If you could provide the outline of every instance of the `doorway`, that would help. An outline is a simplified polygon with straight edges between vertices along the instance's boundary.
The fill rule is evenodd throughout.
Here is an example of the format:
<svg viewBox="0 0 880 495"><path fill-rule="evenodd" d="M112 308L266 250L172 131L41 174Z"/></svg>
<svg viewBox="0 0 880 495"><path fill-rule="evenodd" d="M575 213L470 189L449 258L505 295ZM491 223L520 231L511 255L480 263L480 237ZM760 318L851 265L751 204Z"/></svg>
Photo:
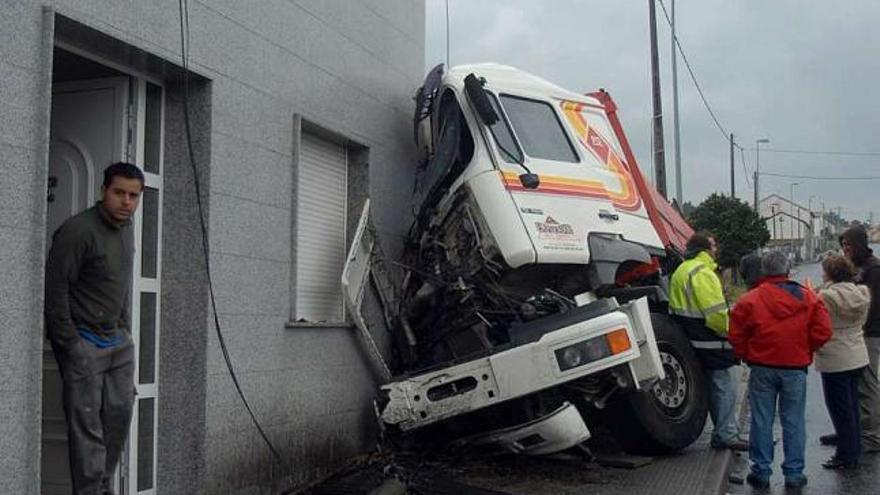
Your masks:
<svg viewBox="0 0 880 495"><path fill-rule="evenodd" d="M79 49L59 43L54 49L47 206L47 250L50 245L52 233L69 217L91 206L99 199L104 167L118 161L133 162L145 172L145 187L140 206L134 218L135 250L131 306L131 332L136 354L135 379L137 394L126 450L113 482L119 494L155 494L158 393L159 308L161 280L161 221L163 154L164 89L160 81L103 60ZM47 341L43 351L42 494L47 495L71 493L66 430L61 403L61 377Z"/></svg>

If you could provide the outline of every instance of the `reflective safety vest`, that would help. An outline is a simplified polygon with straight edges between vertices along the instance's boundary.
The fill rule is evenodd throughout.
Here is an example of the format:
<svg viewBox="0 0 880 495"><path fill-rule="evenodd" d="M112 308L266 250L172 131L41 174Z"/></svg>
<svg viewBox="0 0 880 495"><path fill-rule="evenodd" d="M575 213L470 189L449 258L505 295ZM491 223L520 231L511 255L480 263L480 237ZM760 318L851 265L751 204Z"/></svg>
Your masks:
<svg viewBox="0 0 880 495"><path fill-rule="evenodd" d="M717 265L709 253L703 250L694 258L684 261L675 271L670 282L669 295L669 309L680 321L698 355L705 366L714 369L724 369L738 362L733 355L732 348L727 341L729 322L729 308L723 292L720 280L715 272Z"/></svg>

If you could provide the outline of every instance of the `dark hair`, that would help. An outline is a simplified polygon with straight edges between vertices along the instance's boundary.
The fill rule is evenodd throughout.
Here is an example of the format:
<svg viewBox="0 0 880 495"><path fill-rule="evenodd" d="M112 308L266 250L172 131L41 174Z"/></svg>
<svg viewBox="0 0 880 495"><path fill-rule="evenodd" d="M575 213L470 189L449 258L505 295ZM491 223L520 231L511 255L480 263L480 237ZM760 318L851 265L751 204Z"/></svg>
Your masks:
<svg viewBox="0 0 880 495"><path fill-rule="evenodd" d="M750 253L741 258L739 266L739 272L749 288L754 287L762 277L762 260L760 255L754 253Z"/></svg>
<svg viewBox="0 0 880 495"><path fill-rule="evenodd" d="M851 282L857 274L857 270L853 263L846 257L841 255L831 255L824 259L821 266L831 281L836 283L841 282Z"/></svg>
<svg viewBox="0 0 880 495"><path fill-rule="evenodd" d="M852 250L852 261L857 265L862 265L873 252L868 245L869 241L867 231L862 225L855 225L846 229L838 239L842 248L845 240L847 244L849 244Z"/></svg>
<svg viewBox="0 0 880 495"><path fill-rule="evenodd" d="M117 162L107 167L104 172L103 186L108 187L112 182L114 177L118 176L129 179L137 179L143 188L145 181L143 172L135 165L125 162Z"/></svg>
<svg viewBox="0 0 880 495"><path fill-rule="evenodd" d="M712 246L710 239L717 239L711 232L705 231L698 231L689 238L686 244L686 250L689 252L694 252L710 250Z"/></svg>

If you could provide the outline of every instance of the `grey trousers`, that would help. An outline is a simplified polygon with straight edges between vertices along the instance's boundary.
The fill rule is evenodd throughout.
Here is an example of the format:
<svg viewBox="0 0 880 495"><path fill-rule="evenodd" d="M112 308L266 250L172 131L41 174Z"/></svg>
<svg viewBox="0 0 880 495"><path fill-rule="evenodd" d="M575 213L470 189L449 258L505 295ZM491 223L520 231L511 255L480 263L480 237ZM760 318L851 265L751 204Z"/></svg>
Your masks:
<svg viewBox="0 0 880 495"><path fill-rule="evenodd" d="M61 371L63 383L63 405L67 424L70 464L74 495L102 495L109 485L121 455L129 429L134 399L134 348L131 338L127 333L123 343L111 348L101 349L82 339L72 345L63 347L53 344L53 350Z"/></svg>
<svg viewBox="0 0 880 495"><path fill-rule="evenodd" d="M869 358L869 366L865 368L859 383L859 399L860 419L862 430L862 442L864 448L875 449L880 448L880 382L878 378L880 374L880 337L865 337Z"/></svg>

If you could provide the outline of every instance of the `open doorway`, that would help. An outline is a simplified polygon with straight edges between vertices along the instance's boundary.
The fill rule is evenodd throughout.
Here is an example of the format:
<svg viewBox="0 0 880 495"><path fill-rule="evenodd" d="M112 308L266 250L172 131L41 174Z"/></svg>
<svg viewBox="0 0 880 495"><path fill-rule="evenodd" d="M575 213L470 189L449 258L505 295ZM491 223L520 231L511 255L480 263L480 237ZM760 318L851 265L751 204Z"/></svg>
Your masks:
<svg viewBox="0 0 880 495"><path fill-rule="evenodd" d="M158 384L158 352L161 251L160 247L161 231L164 89L161 82L100 59L76 48L59 44L54 48L47 204L47 250L54 230L69 217L93 205L100 197L103 168L119 160L137 164L145 173L145 189L133 225L136 243L131 304L132 334L136 352L135 379L137 394L127 448L115 478L116 490L122 494L155 494ZM61 402L61 378L51 349L46 342L43 355L43 395L41 479L43 495L71 493L66 428Z"/></svg>

